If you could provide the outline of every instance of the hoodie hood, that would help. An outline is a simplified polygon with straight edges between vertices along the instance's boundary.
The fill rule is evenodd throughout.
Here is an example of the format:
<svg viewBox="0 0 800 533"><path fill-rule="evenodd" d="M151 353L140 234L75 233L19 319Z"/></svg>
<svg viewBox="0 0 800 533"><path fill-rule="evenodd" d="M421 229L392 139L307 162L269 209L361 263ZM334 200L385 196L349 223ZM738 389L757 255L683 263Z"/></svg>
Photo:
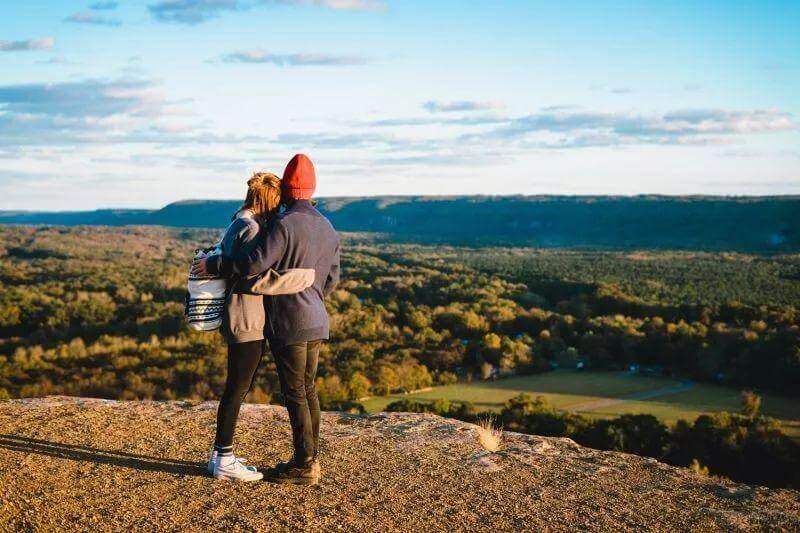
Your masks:
<svg viewBox="0 0 800 533"><path fill-rule="evenodd" d="M247 208L243 208L236 212L231 218L232 221L243 218L255 219L255 214L252 210Z"/></svg>

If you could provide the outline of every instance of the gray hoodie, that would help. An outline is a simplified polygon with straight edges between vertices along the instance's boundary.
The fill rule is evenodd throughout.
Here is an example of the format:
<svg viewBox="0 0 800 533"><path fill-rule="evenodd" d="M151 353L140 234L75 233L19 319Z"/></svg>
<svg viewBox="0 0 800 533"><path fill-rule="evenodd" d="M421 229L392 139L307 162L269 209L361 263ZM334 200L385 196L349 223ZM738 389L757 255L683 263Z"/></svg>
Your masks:
<svg viewBox="0 0 800 533"><path fill-rule="evenodd" d="M264 297L260 295L242 294L231 291L238 278L234 277L228 281L228 290L221 331L227 343L232 344L263 340L265 321ZM222 255L235 255L240 252L247 251L260 231L261 227L253 212L248 209L243 209L236 213L224 234L220 246Z"/></svg>

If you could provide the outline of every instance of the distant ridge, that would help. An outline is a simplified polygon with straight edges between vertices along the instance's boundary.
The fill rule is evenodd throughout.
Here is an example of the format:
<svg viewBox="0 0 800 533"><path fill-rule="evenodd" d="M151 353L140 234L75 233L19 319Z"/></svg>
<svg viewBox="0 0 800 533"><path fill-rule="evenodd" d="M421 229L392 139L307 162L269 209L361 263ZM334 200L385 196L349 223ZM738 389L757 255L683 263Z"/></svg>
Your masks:
<svg viewBox="0 0 800 533"><path fill-rule="evenodd" d="M484 246L497 245L580 248L585 247L617 249L642 248L696 249L786 253L800 251L800 196L730 197L704 196L644 196L397 196L320 198L318 207L329 216L338 230L350 232L379 232L397 241L422 243ZM108 209L78 212L50 212L0 211L0 223L62 225L154 225L213 228L223 227L240 204L240 200L183 200L155 210L135 209Z"/></svg>

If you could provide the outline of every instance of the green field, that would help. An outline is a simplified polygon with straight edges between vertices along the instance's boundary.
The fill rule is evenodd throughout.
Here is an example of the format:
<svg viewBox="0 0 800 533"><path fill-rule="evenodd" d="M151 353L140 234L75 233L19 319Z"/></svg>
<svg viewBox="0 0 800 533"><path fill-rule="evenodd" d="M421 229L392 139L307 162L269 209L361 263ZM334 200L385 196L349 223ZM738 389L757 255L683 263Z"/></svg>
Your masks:
<svg viewBox="0 0 800 533"><path fill-rule="evenodd" d="M653 414L669 425L682 418L692 421L700 414L722 411L738 411L740 407L739 391L732 388L708 384L684 382L670 378L635 376L618 372L580 372L563 370L548 373L513 377L496 381L466 383L444 386L413 394L371 398L362 402L369 412L381 411L391 402L404 397L422 400L446 399L452 401L470 401L480 410L499 410L505 401L522 392L545 397L554 407L567 411L575 411L592 417L612 417L629 413L642 413ZM762 396L762 412L783 421L786 433L800 438L800 399L767 394Z"/></svg>

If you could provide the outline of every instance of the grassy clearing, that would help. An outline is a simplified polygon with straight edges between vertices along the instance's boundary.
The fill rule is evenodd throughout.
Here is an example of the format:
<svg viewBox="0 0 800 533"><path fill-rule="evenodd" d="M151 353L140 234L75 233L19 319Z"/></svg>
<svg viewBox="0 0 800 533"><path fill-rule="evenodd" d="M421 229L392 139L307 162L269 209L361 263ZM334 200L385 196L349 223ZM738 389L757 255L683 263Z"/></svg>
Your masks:
<svg viewBox="0 0 800 533"><path fill-rule="evenodd" d="M636 376L615 372L589 372L558 371L542 374L520 376L489 382L464 383L434 388L428 391L410 395L416 400L430 400L471 401L478 409L499 411L507 400L520 393L544 396L554 407L564 410L573 410L591 416L608 418L627 413L650 413L670 424L681 418L693 421L700 414L722 411L738 411L740 407L739 391L733 388L697 383L686 391L682 381L668 378ZM765 394L763 398L762 413L783 420L787 434L800 438L800 399ZM381 411L391 402L407 396L393 395L386 397L375 397L363 402L369 412ZM662 391L673 389L682 392L672 392L645 399L636 399L637 395L645 396Z"/></svg>
<svg viewBox="0 0 800 533"><path fill-rule="evenodd" d="M442 398L454 401L468 401L473 403L480 409L499 410L507 400L522 392L545 396L554 407L563 408L593 401L641 393L665 387L681 385L679 381L665 378L643 377L635 377L620 373L556 371L542 374L519 376L496 381L464 383L440 387L412 395L417 400L434 400ZM404 395L393 395L386 397L376 397L363 402L368 411L379 411Z"/></svg>

